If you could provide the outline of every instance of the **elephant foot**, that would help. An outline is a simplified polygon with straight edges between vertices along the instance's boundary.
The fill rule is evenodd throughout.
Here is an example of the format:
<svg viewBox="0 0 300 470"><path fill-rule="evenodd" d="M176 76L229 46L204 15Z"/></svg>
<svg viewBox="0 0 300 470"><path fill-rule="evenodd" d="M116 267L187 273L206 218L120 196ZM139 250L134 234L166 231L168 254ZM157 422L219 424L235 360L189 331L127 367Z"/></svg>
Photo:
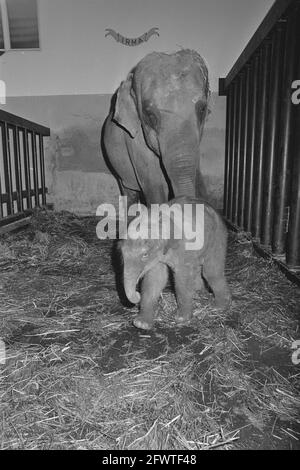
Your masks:
<svg viewBox="0 0 300 470"><path fill-rule="evenodd" d="M153 323L153 322L146 318L141 316L137 316L133 321L133 324L136 328L144 330L148 330L152 329Z"/></svg>
<svg viewBox="0 0 300 470"><path fill-rule="evenodd" d="M215 299L215 307L219 310L225 310L230 307L231 303L231 295L226 293L226 294L216 296Z"/></svg>
<svg viewBox="0 0 300 470"><path fill-rule="evenodd" d="M192 313L190 312L185 312L178 310L177 311L175 315L175 321L179 324L183 325L188 323L191 321L192 317Z"/></svg>

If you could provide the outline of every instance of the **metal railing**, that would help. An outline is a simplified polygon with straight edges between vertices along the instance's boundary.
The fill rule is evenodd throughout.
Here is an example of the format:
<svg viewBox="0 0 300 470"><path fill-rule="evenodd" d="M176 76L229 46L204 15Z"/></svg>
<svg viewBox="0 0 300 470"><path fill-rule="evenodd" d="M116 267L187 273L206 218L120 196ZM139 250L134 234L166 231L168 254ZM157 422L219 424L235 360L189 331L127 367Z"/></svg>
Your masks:
<svg viewBox="0 0 300 470"><path fill-rule="evenodd" d="M225 170L224 189L224 216L231 225L248 233L258 248L274 258L291 272L300 272L300 104L296 105L292 100L294 82L300 79L300 0L277 0L226 78L220 79L219 94L227 97Z"/></svg>
<svg viewBox="0 0 300 470"><path fill-rule="evenodd" d="M46 205L46 197L47 189L45 183L44 148L43 138L50 135L50 129L2 110L0 110L0 125L1 129L0 134L0 227L23 218L30 214L35 207L41 207Z"/></svg>

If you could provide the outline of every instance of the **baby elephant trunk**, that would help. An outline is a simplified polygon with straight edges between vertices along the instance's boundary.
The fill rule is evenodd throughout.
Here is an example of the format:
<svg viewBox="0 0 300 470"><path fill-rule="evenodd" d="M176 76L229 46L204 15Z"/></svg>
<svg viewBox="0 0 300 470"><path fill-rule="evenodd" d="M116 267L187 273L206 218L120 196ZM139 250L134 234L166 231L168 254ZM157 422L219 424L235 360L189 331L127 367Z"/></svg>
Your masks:
<svg viewBox="0 0 300 470"><path fill-rule="evenodd" d="M132 272L132 270L126 270L125 268L124 275L124 286L126 295L128 299L131 303L136 304L140 302L140 295L138 291L137 293L136 287L138 279L138 275L137 274Z"/></svg>

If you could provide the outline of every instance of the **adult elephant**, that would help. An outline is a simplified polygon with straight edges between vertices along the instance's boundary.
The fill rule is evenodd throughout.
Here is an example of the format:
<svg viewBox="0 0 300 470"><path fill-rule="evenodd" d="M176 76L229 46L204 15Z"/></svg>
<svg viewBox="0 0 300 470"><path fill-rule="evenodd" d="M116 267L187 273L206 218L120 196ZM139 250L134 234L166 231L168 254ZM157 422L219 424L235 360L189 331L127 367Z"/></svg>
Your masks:
<svg viewBox="0 0 300 470"><path fill-rule="evenodd" d="M208 71L204 61L197 52L190 50L181 50L173 54L159 53L151 53L141 60L121 84L113 100L111 110L103 129L103 141L109 163L118 179L122 194L129 196L128 204L134 202L141 193L146 204L167 202L170 198L182 195L194 197L196 192L196 176L199 166L199 148L208 107L209 91ZM148 319L153 317L156 303L160 294L161 286L166 284L168 269L165 265L159 264L147 272L142 281L140 314L134 321L135 327L149 329ZM200 173L198 176L198 185L203 197L204 187Z"/></svg>
<svg viewBox="0 0 300 470"><path fill-rule="evenodd" d="M128 202L132 202L140 192L146 204L165 202L169 199L180 195L195 196L196 174L199 168L199 148L208 107L209 91L208 71L204 61L196 51L186 49L170 54L153 52L144 57L129 74L126 80L122 82L113 101L111 109L103 129L103 141L109 162L112 167L120 185L122 193L130 198ZM198 183L200 190L204 188L200 173Z"/></svg>

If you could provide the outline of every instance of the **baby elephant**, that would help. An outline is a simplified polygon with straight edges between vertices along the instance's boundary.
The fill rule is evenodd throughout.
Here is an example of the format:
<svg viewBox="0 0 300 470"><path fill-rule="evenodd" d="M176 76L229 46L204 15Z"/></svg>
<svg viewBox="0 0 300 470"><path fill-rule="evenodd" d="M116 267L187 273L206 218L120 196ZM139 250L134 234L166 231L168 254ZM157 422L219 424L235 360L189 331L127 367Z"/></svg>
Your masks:
<svg viewBox="0 0 300 470"><path fill-rule="evenodd" d="M141 302L139 315L134 319L134 326L146 330L152 328L154 317L155 307L159 297L167 282L169 269L173 272L175 284L175 290L178 308L176 316L176 320L181 323L189 321L192 316L192 304L194 291L203 289L203 276L214 293L217 308L225 308L230 304L231 298L229 289L224 274L227 239L227 231L221 218L213 208L206 202L200 199L185 197L178 197L165 204L161 205L153 217L153 206L149 210L142 206L140 215L131 221L128 227L127 239L122 242L121 247L124 263L124 286L127 297L133 303ZM136 291L138 281L148 272L143 284L141 295Z"/></svg>

